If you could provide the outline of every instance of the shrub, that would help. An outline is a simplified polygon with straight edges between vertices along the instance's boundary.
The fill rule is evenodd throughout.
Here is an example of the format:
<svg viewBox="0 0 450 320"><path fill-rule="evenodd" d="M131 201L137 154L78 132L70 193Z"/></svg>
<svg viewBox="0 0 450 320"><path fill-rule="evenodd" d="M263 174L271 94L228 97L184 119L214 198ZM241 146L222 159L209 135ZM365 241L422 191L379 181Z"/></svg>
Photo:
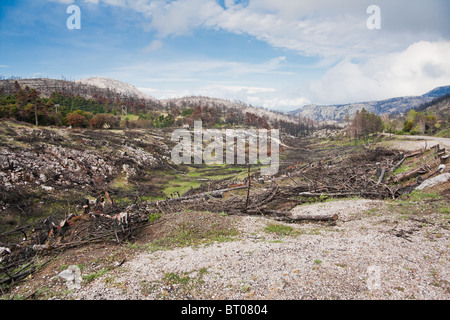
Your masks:
<svg viewBox="0 0 450 320"><path fill-rule="evenodd" d="M77 113L71 113L67 115L67 123L68 125L73 127L76 128L86 127L88 123L88 120L83 116Z"/></svg>
<svg viewBox="0 0 450 320"><path fill-rule="evenodd" d="M119 127L121 121L120 117L118 117L108 114L97 114L89 121L89 125L93 128L96 129L110 129Z"/></svg>

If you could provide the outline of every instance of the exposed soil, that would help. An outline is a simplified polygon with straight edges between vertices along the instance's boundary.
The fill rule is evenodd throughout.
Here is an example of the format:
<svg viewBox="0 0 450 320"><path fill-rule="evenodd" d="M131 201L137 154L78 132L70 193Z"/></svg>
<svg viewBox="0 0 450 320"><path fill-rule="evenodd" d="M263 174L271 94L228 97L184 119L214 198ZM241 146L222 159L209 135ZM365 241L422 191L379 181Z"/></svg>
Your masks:
<svg viewBox="0 0 450 320"><path fill-rule="evenodd" d="M0 131L2 135L23 136L22 140L13 138L14 145L0 144L3 165L1 178L10 185L1 187L3 205L0 209L0 219L11 227L18 223L17 214L21 211L28 215L40 206L45 207L63 201L72 209L82 196L105 192L99 186L106 184L113 199L120 200L114 207L114 214L139 208L146 227L134 231L121 242L110 235L100 242L54 252L40 252L36 261L44 266L19 284L13 284L2 298L38 299L353 299L450 299L449 222L450 182L424 190L416 197L407 194L417 185L416 177L397 185L377 185L377 165L389 170L399 159L399 151L377 148L368 150L334 145L319 145L302 139L299 144L287 139L279 175L268 181L258 182L258 177L253 177L248 207L245 206L247 189L228 192L217 198L207 196L183 204L178 198L154 202L143 201L135 206L125 206L120 201L138 201L142 195L161 196L163 190L176 176L181 168L168 167L164 157L167 153L167 143L155 143L154 133L130 132L72 132L68 134L47 130L32 132L30 128L10 124ZM277 221L277 216L268 214L271 210L312 215L338 214L338 221L290 223ZM81 289L68 290L65 281L57 275L71 265L79 266L83 279ZM245 181L232 181L221 178L192 191L207 191L237 183L246 186ZM40 165L65 172L61 177L42 177L38 174ZM46 143L46 154L35 158L35 143ZM205 171L184 172L203 179ZM97 164L100 158L103 165L92 171L92 160ZM53 209L64 216L67 207L57 208ZM75 143L85 143L86 151L77 148ZM12 169L7 162L12 160L19 166ZM102 221L93 215L88 216L98 223ZM60 192L60 184L66 185L64 192ZM230 173L223 169L218 176ZM161 174L163 168L172 174ZM108 143L107 149L103 149L102 142ZM100 180L90 183L98 175ZM332 198L337 192L339 199Z"/></svg>
<svg viewBox="0 0 450 320"><path fill-rule="evenodd" d="M419 202L415 204L376 200L354 199L303 205L295 209L315 214L338 213L340 218L335 224L323 223L284 223L257 216L227 216L206 212L185 212L164 216L144 229L134 244L117 245L99 244L68 251L32 277L35 281L28 281L14 289L13 294L40 299L250 299L295 299L450 299L449 226L448 215L439 211L448 201ZM81 290L67 292L63 279L55 278L65 265L82 264L82 275L88 275L108 268L106 272L89 282L84 281ZM194 237L195 244L187 246L179 236L180 227L188 227L198 235L208 237L210 230L237 230L238 234L216 241Z"/></svg>

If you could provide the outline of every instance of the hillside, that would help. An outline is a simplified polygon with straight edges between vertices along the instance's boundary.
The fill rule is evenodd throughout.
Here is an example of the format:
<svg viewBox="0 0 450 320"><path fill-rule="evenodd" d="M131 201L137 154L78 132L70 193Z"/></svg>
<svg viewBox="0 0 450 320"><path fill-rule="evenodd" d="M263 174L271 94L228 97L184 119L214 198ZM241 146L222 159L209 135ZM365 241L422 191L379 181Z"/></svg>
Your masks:
<svg viewBox="0 0 450 320"><path fill-rule="evenodd" d="M293 122L294 120L286 114L279 112L272 111L261 108L256 107L240 102L235 102L223 99L199 96L193 96L191 97L185 97L181 98L160 100L163 105L169 107L174 105L182 109L198 105L201 106L214 107L220 110L227 112L232 112L244 114L248 112L256 115L260 117L266 117L270 122L274 123L280 121Z"/></svg>
<svg viewBox="0 0 450 320"><path fill-rule="evenodd" d="M424 97L428 97L435 98L440 97L446 95L450 93L450 86L443 86L434 89L423 95Z"/></svg>
<svg viewBox="0 0 450 320"><path fill-rule="evenodd" d="M421 96L401 97L393 98L385 100L344 104L336 105L308 105L288 113L292 115L298 115L312 119L316 121L325 121L329 120L342 121L347 114L351 117L358 111L362 110L363 108L370 112L373 112L380 115L383 114L393 114L404 113L409 110L420 106L431 101L436 98L450 93L450 86L437 88Z"/></svg>
<svg viewBox="0 0 450 320"><path fill-rule="evenodd" d="M151 100L155 100L154 98L148 95L141 92L134 86L114 79L110 79L101 77L91 77L91 78L80 80L74 81L77 83L92 86L99 88L105 89L122 94L126 96L135 97L139 99Z"/></svg>
<svg viewBox="0 0 450 320"><path fill-rule="evenodd" d="M110 99L137 99L152 100L154 99L140 92L134 87L119 81L100 78L90 78L85 80L73 81L43 78L38 78L34 79L0 80L0 93L5 94L12 94L16 91L15 84L16 82L23 88L29 87L31 89L35 89L39 91L42 97L50 97L55 92L59 92L65 94L79 95L81 97L89 99L98 96L108 97Z"/></svg>
<svg viewBox="0 0 450 320"><path fill-rule="evenodd" d="M81 97L85 99L93 99L105 110L110 112L114 109L116 113L121 111L121 105L128 106L128 111L137 115L151 111L164 114L171 113L175 116L179 113L188 108L193 109L197 107L206 107L215 109L217 114L224 118L228 114L235 114L236 121L242 124L249 119L247 114L251 114L259 118L264 118L263 122L266 122L271 125L277 125L280 121L297 124L300 119L293 119L289 116L282 113L267 110L249 105L239 102L233 102L228 100L201 96L189 97L174 99L158 100L141 92L134 86L117 80L98 77L93 77L87 79L72 81L60 80L43 78L35 79L0 80L0 96L14 95L18 90L17 85L23 89L28 88L37 90L42 98L50 98L56 92L58 96L71 97ZM80 108L78 101L65 101L65 104L69 103L71 112ZM82 106L81 110L97 113L100 108L94 110L90 110Z"/></svg>
<svg viewBox="0 0 450 320"><path fill-rule="evenodd" d="M445 119L448 121L450 114L450 94L446 94L446 95L440 97L433 100L429 103L423 105L419 107L416 111L420 111L431 112L436 115L440 118Z"/></svg>

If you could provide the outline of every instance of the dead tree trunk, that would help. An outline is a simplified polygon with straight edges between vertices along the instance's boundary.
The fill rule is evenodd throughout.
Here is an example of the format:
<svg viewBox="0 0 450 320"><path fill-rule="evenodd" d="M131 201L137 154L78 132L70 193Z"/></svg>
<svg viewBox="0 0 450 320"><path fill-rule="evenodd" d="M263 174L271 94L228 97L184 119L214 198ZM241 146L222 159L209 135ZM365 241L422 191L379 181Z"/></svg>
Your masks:
<svg viewBox="0 0 450 320"><path fill-rule="evenodd" d="M268 214L272 214L276 216L279 220L290 221L334 221L338 220L338 216L337 214L315 215L295 215L295 216L290 212L279 211L273 210L264 210L263 212Z"/></svg>
<svg viewBox="0 0 450 320"><path fill-rule="evenodd" d="M383 168L379 177L378 181L376 185L378 187L383 180L386 172L386 170L387 169Z"/></svg>
<svg viewBox="0 0 450 320"><path fill-rule="evenodd" d="M390 173L392 173L401 166L406 159L406 157L403 157L392 169L391 167Z"/></svg>

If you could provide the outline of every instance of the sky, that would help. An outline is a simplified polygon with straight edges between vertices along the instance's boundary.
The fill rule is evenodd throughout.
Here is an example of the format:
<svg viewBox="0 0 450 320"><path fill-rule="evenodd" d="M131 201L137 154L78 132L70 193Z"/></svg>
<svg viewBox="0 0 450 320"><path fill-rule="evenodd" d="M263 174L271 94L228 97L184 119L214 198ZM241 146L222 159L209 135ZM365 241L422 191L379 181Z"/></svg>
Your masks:
<svg viewBox="0 0 450 320"><path fill-rule="evenodd" d="M160 99L199 95L228 99L274 110L287 111L309 104L338 104L386 99L400 96L421 95L439 86L450 85L450 0L317 0L313 1L293 0L26 0L1 0L0 5L0 74L4 77L19 76L23 78L36 77L76 80L97 76L116 79L134 85L143 92ZM80 16L67 9L73 5L79 8ZM79 20L79 28L69 27ZM374 4L379 11L371 10Z"/></svg>

